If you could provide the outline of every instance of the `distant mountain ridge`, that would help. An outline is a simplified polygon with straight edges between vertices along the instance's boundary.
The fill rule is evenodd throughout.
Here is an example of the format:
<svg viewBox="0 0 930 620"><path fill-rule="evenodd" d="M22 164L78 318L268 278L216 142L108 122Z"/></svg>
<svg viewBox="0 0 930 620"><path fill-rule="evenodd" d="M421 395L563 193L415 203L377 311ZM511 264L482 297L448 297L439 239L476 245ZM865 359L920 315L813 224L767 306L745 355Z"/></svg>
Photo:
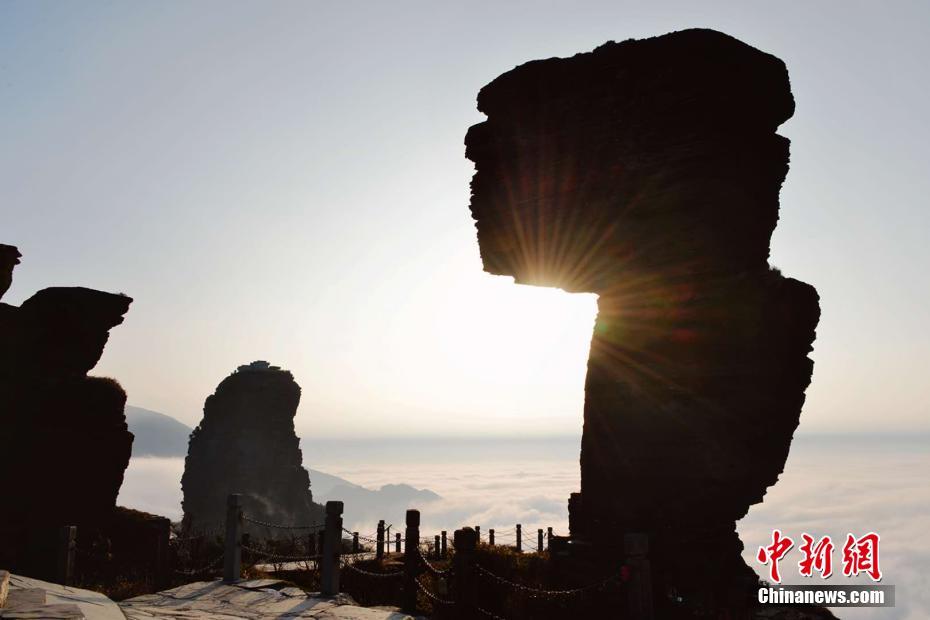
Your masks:
<svg viewBox="0 0 930 620"><path fill-rule="evenodd" d="M192 429L179 421L167 415L139 407L127 405L125 411L127 422L129 429L135 436L132 447L132 456L183 457L187 455L188 441Z"/></svg>
<svg viewBox="0 0 930 620"><path fill-rule="evenodd" d="M426 503L442 499L439 495L429 489L418 489L406 484L387 484L375 490L358 485L341 478L315 470L309 469L311 485L315 501L323 503L328 500L336 500L343 501L345 507L344 520L348 523L366 522L373 523L387 515L403 514L406 509L412 507L419 507Z"/></svg>

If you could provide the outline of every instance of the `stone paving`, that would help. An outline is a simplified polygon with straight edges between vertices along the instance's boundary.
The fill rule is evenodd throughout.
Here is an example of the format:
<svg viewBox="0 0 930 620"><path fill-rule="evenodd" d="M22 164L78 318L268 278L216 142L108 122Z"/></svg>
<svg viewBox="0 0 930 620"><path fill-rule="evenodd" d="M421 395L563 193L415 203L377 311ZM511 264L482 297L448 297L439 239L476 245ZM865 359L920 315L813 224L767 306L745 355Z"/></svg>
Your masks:
<svg viewBox="0 0 930 620"><path fill-rule="evenodd" d="M252 620L288 619L292 618L330 620L412 620L411 616L385 609L359 607L346 595L329 598L318 598L282 581L270 579L242 581L231 585L219 581L191 583L168 591L138 597L121 602L120 607L128 620L148 620L174 618L205 620L247 619Z"/></svg>
<svg viewBox="0 0 930 620"><path fill-rule="evenodd" d="M160 619L221 620L243 619L254 620L316 619L321 620L414 620L411 616L386 608L361 608L347 595L325 598L313 595L283 581L271 579L252 580L229 584L217 581L191 583L170 590L133 598L117 603L100 593L7 574L9 591L5 601L0 600L0 619L33 620L156 620Z"/></svg>

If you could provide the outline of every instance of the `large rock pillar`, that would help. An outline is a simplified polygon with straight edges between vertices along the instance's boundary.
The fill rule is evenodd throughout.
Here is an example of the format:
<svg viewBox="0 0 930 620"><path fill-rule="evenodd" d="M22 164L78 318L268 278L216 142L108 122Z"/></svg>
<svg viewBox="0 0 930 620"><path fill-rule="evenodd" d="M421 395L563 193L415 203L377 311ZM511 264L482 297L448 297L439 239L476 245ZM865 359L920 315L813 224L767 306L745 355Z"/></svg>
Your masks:
<svg viewBox="0 0 930 620"><path fill-rule="evenodd" d="M218 531L225 521L226 497L231 494L242 494L242 511L251 519L281 525L323 525L323 507L313 502L308 471L302 466L302 454L295 431L294 420L300 397L300 388L290 372L261 361L242 366L223 380L205 402L203 419L191 435L182 479L184 524L189 531ZM243 530L260 538L290 536L293 531L262 527L247 521Z"/></svg>
<svg viewBox="0 0 930 620"><path fill-rule="evenodd" d="M480 91L477 105L489 118L467 132L467 156L475 162L471 206L485 270L523 282L600 295L588 366L581 457L581 491L571 502L571 533L576 538L621 540L624 532L648 533L662 583L685 587L706 579L723 583L752 575L740 558L735 523L774 484L783 468L811 376L810 350L820 313L816 290L769 267L769 241L778 219L779 191L788 169L789 141L774 132L795 111L786 68L779 59L712 30L687 30L650 39L608 43L587 54L530 62L503 74Z"/></svg>

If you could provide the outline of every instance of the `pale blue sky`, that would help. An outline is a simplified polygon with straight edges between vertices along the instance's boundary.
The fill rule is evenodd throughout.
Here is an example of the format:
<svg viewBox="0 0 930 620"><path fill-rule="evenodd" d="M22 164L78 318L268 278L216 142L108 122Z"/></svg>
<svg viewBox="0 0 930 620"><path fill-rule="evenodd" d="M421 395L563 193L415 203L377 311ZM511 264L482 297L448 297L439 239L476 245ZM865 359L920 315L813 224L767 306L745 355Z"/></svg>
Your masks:
<svg viewBox="0 0 930 620"><path fill-rule="evenodd" d="M45 285L82 285L128 293L136 300L95 372L119 378L132 403L197 423L205 396L238 364L259 358L290 368L304 389L297 430L323 435L577 432L581 422L583 375L595 298L521 286L483 274L467 205L471 164L464 158L462 141L468 126L481 120L474 101L480 86L522 61L589 50L607 40L649 36L696 25L719 29L786 60L798 106L795 117L780 130L792 140L792 160L773 246L773 264L819 288L823 311L815 352L815 375L801 424L804 431L928 431L928 220L930 125L927 121L928 3L582 2L507 3L13 2L2 0L0 12L0 242L18 245L25 256L5 301L18 303Z"/></svg>

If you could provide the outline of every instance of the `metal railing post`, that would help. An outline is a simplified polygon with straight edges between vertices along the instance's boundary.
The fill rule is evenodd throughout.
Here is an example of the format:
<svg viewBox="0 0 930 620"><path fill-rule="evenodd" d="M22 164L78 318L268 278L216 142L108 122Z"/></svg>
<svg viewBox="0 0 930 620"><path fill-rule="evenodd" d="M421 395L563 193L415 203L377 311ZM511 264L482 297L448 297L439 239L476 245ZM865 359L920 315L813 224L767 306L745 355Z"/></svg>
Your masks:
<svg viewBox="0 0 930 620"><path fill-rule="evenodd" d="M630 617L634 620L654 620L654 614L651 581L651 574L650 563L647 557L648 551L648 535L640 533L632 533L624 535L624 548L627 564L630 568L629 599Z"/></svg>
<svg viewBox="0 0 930 620"><path fill-rule="evenodd" d="M327 501L326 505L325 528L325 537L323 541L321 584L321 594L325 596L333 596L340 593L340 578L339 574L343 523L342 525L343 502L339 501Z"/></svg>
<svg viewBox="0 0 930 620"><path fill-rule="evenodd" d="M547 549L551 550L551 546L553 535L553 528L548 526L547 531Z"/></svg>
<svg viewBox="0 0 930 620"><path fill-rule="evenodd" d="M359 532L355 531L357 532L353 532L352 545L352 553L355 554L359 553L360 546L359 543Z"/></svg>
<svg viewBox="0 0 930 620"><path fill-rule="evenodd" d="M377 527L376 541L376 559L381 560L383 559L385 548L385 524L384 520L379 520Z"/></svg>
<svg viewBox="0 0 930 620"><path fill-rule="evenodd" d="M435 559L441 559L441 540L440 535L434 535L434 555Z"/></svg>
<svg viewBox="0 0 930 620"><path fill-rule="evenodd" d="M62 526L59 531L57 566L57 577L60 584L65 585L71 585L74 575L74 561L77 530L77 526Z"/></svg>
<svg viewBox="0 0 930 620"><path fill-rule="evenodd" d="M226 523L224 561L224 573L223 582L232 583L241 579L241 547L242 521L241 494L230 494L227 498Z"/></svg>
<svg viewBox="0 0 930 620"><path fill-rule="evenodd" d="M401 551L401 535L398 531L395 535L395 553L400 553Z"/></svg>
<svg viewBox="0 0 930 620"><path fill-rule="evenodd" d="M166 518L159 518L152 523L156 538L155 545L155 569L154 584L156 589L160 591L168 588L172 574L170 566L169 550L170 528L170 520Z"/></svg>
<svg viewBox="0 0 930 620"><path fill-rule="evenodd" d="M406 513L404 568L403 602L402 609L405 613L416 614L417 595L416 580L419 564L419 536L420 514L418 510L410 509Z"/></svg>
<svg viewBox="0 0 930 620"><path fill-rule="evenodd" d="M453 559L453 573L454 599L456 603L457 618L470 619L476 617L474 554L477 543L477 537L474 529L466 528L454 531L455 555Z"/></svg>
<svg viewBox="0 0 930 620"><path fill-rule="evenodd" d="M441 557L446 559L447 555L447 531L443 530L441 532Z"/></svg>
<svg viewBox="0 0 930 620"><path fill-rule="evenodd" d="M540 553L543 551L544 542L543 544L543 529L539 528L537 532L537 552Z"/></svg>
<svg viewBox="0 0 930 620"><path fill-rule="evenodd" d="M522 552L522 525L517 523L516 528L516 552Z"/></svg>
<svg viewBox="0 0 930 620"><path fill-rule="evenodd" d="M490 547L495 545L495 529L493 528L489 528L488 533L489 538L488 539Z"/></svg>

